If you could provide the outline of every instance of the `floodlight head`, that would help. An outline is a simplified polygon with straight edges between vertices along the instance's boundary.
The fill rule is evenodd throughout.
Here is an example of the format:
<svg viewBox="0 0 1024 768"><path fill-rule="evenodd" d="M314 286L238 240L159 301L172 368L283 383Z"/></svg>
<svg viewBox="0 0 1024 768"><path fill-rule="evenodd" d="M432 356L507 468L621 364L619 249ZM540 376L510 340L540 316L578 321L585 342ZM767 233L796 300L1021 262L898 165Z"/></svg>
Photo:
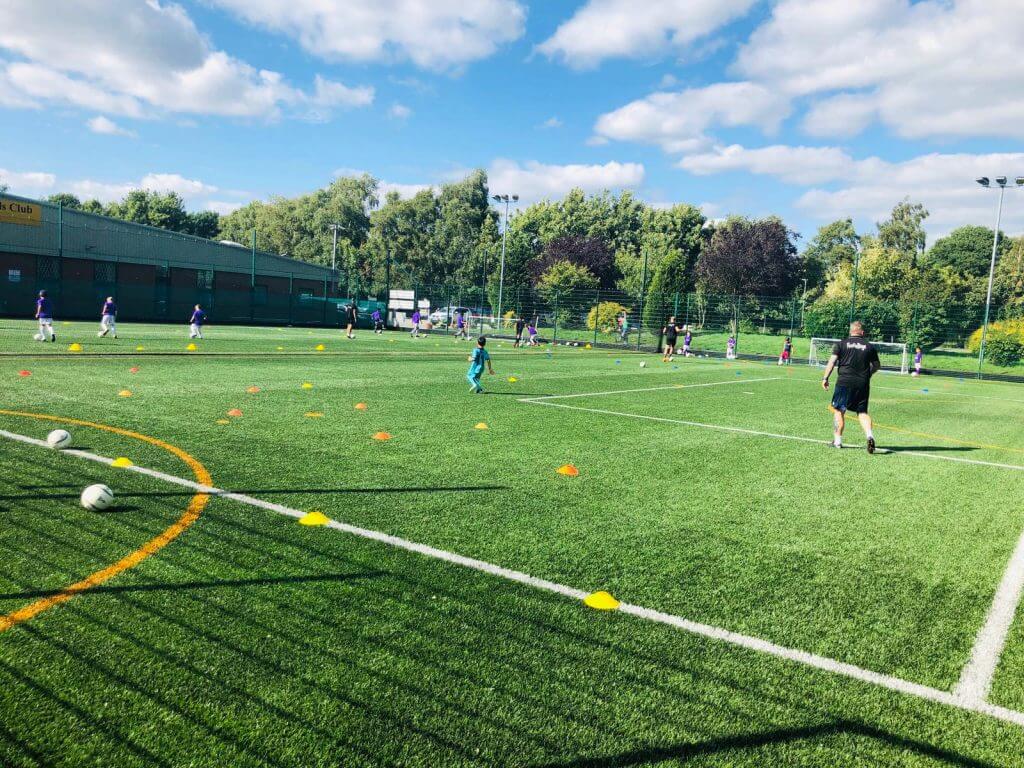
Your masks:
<svg viewBox="0 0 1024 768"><path fill-rule="evenodd" d="M1015 182L1018 186L1024 186L1024 177L1020 176L1016 177Z"/></svg>
<svg viewBox="0 0 1024 768"><path fill-rule="evenodd" d="M514 202L518 202L519 200L519 196L520 195L516 194L512 196L513 203ZM1018 183L1024 183L1024 179L1019 179Z"/></svg>
<svg viewBox="0 0 1024 768"><path fill-rule="evenodd" d="M1005 187L1005 186L1007 182L1007 177L1003 176L1000 176L995 179L997 183L1000 187Z"/></svg>
<svg viewBox="0 0 1024 768"><path fill-rule="evenodd" d="M990 183L989 178L984 176L976 179L977 183L984 187L989 187Z"/></svg>
<svg viewBox="0 0 1024 768"><path fill-rule="evenodd" d="M501 196L499 195L493 195L493 200L496 202L501 202L502 200Z"/></svg>

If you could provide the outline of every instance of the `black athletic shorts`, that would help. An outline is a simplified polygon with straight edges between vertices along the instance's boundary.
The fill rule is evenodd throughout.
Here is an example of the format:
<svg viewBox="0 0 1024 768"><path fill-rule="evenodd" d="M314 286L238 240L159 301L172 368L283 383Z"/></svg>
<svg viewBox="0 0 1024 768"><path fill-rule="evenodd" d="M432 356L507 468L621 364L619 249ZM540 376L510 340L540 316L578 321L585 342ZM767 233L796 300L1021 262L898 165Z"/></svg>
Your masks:
<svg viewBox="0 0 1024 768"><path fill-rule="evenodd" d="M859 387L836 384L831 403L833 409L844 413L850 411L859 414L868 412L869 394L869 385Z"/></svg>
<svg viewBox="0 0 1024 768"><path fill-rule="evenodd" d="M666 339L666 344L673 347L677 346L677 341L678 341L677 337L673 336L667 336Z"/></svg>

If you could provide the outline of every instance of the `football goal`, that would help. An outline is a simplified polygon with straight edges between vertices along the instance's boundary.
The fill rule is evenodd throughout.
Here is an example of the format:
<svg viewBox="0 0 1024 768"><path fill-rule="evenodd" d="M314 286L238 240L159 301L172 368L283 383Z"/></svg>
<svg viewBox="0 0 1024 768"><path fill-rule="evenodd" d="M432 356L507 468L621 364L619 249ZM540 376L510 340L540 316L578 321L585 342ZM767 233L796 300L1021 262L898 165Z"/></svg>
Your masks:
<svg viewBox="0 0 1024 768"><path fill-rule="evenodd" d="M902 374L907 374L909 370L909 362L907 345L903 343L881 342L871 341L872 345L877 349L883 369L897 370ZM821 338L813 337L810 343L809 364L813 366L824 367L830 358L832 349L839 339Z"/></svg>

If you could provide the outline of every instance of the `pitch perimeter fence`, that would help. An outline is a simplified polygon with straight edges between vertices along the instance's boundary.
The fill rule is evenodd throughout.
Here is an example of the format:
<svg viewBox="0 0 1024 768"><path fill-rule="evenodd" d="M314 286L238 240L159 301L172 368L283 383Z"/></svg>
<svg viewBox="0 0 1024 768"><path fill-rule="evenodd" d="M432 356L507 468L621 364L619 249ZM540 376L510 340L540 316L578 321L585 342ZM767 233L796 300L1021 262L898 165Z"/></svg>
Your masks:
<svg viewBox="0 0 1024 768"><path fill-rule="evenodd" d="M985 313L984 303L943 306L912 302L842 299L808 302L801 297L733 296L694 292L639 295L603 289L550 292L515 286L503 289L500 318L493 286L409 285L419 301L429 301L435 333L451 333L456 309L465 309L472 318L471 333L512 336L516 318L537 322L541 341L652 352L664 349L663 329L670 316L693 333L693 354L725 357L729 337L734 337L739 358L777 362L787 337L792 341L794 363L808 363L812 338L844 338L852 317L862 320L871 340L906 346L911 369L916 345L922 346L924 373L1006 379L1024 382L1024 362L1000 364L990 356L999 339L997 323L1013 319L1008 308L992 305L988 330L988 354L981 360L979 339ZM895 351L881 354L884 368L900 369L900 355Z"/></svg>

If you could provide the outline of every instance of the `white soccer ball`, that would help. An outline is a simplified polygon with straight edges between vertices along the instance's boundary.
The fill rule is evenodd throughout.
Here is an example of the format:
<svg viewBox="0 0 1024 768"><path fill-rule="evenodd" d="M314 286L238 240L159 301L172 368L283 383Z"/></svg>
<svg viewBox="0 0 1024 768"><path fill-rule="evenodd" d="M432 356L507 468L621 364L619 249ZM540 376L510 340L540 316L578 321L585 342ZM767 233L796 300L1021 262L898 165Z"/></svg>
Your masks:
<svg viewBox="0 0 1024 768"><path fill-rule="evenodd" d="M640 363L640 367L642 368L646 368L646 361L644 361Z"/></svg>
<svg viewBox="0 0 1024 768"><path fill-rule="evenodd" d="M94 484L84 489L81 495L81 505L86 509L92 511L99 511L107 508L114 502L114 495L110 488L103 484Z"/></svg>
<svg viewBox="0 0 1024 768"><path fill-rule="evenodd" d="M911 373L912 378L913 377L917 377L919 374L915 371Z"/></svg>
<svg viewBox="0 0 1024 768"><path fill-rule="evenodd" d="M33 339L37 341L44 341L45 337L42 333L38 333L34 334Z"/></svg>
<svg viewBox="0 0 1024 768"><path fill-rule="evenodd" d="M63 429L57 429L52 431L47 435L46 442L51 448L62 449L70 446L72 438L70 433Z"/></svg>

